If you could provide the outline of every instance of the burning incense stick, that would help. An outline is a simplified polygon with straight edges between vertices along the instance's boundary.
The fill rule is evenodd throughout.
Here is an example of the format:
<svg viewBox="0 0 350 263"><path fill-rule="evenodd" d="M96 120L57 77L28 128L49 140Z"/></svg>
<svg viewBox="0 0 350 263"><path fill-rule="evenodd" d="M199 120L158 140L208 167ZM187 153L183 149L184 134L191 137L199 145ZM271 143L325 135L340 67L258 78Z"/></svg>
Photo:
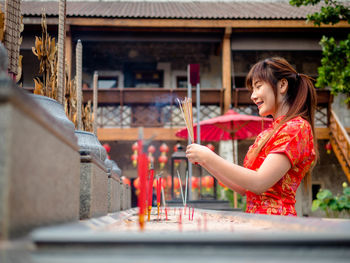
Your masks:
<svg viewBox="0 0 350 263"><path fill-rule="evenodd" d="M190 98L186 98L182 101L181 102L178 98L176 99L179 105L182 115L183 118L185 122L186 127L188 132L188 136L190 137L191 143L194 143L194 139L193 122L192 102L192 99Z"/></svg>
<svg viewBox="0 0 350 263"><path fill-rule="evenodd" d="M182 187L181 179L179 173L178 169L177 171L178 179L179 179L180 189L181 194L183 203L183 205L185 205L184 201L184 197Z"/></svg>

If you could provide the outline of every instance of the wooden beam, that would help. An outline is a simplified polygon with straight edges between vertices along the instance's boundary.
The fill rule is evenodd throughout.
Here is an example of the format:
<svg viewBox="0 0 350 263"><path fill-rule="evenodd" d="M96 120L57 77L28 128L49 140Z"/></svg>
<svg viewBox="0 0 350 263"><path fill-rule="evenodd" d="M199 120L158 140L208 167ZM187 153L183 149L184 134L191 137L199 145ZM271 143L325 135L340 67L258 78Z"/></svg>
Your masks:
<svg viewBox="0 0 350 263"><path fill-rule="evenodd" d="M224 103L223 108L224 112L223 113L227 112L230 108L231 102L231 53L231 35L232 29L230 28L226 28L223 40L222 51L222 87L224 90Z"/></svg>
<svg viewBox="0 0 350 263"><path fill-rule="evenodd" d="M168 104L175 103L175 98L183 98L187 96L187 88L168 89L164 88L124 88L122 89L99 89L98 94L98 99L99 105L106 104L120 104L122 97L124 104ZM221 91L218 89L201 89L201 95L200 99L202 105L219 105L220 101ZM85 103L92 99L92 89L83 89L84 104ZM192 94L193 102L196 103L196 99L195 89L192 89Z"/></svg>
<svg viewBox="0 0 350 263"><path fill-rule="evenodd" d="M97 133L98 139L101 141L136 141L138 138L138 128L98 128ZM186 140L175 136L176 132L181 128L143 128L145 140L155 135L157 136L153 140L175 141L182 140ZM316 128L316 133L317 139L322 140L329 140L329 128L325 127L326 128Z"/></svg>
<svg viewBox="0 0 350 263"><path fill-rule="evenodd" d="M316 127L315 131L316 133L317 139L320 140L329 140L330 136L330 131L328 127Z"/></svg>
<svg viewBox="0 0 350 263"><path fill-rule="evenodd" d="M138 128L98 128L97 132L97 136L100 141L136 141L138 138ZM151 138L153 135L157 135L153 140L182 140L184 140L180 138L175 136L175 134L180 128L143 128L144 134L145 139Z"/></svg>
<svg viewBox="0 0 350 263"><path fill-rule="evenodd" d="M152 104L156 103L161 104L171 104L171 101L178 97L181 98L187 96L187 89L185 88L170 89L164 88L126 88L120 89L99 89L98 96L99 105L107 104L120 105L122 97L124 104ZM215 88L211 89L206 88L201 90L201 105L221 105L221 90ZM245 88L237 88L233 94L231 94L232 99L231 104L237 102L237 106L241 106L254 105L250 98L250 92ZM317 98L318 106L328 107L332 101L332 96L329 90L321 89L323 90L317 90ZM84 104L85 103L92 99L92 89L83 89ZM24 87L28 92L33 92L33 87ZM193 102L195 103L195 91L193 88L192 93Z"/></svg>
<svg viewBox="0 0 350 263"><path fill-rule="evenodd" d="M305 28L316 28L311 22L307 23L305 19L297 20L279 20L237 19L216 20L200 19L131 19L109 18L85 17L86 18L72 17L68 17L66 21L68 25L79 26L100 26L123 27L149 27L172 28L225 28L229 27L234 28ZM350 24L346 21L342 21L334 25L323 25L317 28L350 28ZM30 24L41 24L41 17L25 17L23 20L25 25ZM55 17L47 17L47 25L57 25L59 19Z"/></svg>

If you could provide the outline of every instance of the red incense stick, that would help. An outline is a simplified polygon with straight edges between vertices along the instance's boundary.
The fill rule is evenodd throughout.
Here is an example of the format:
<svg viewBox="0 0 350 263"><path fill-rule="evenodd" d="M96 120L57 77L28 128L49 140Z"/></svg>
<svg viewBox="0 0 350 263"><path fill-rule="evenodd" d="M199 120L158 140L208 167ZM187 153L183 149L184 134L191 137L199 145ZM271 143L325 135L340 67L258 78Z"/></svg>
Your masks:
<svg viewBox="0 0 350 263"><path fill-rule="evenodd" d="M159 217L160 201L161 189L161 185L162 181L161 183L162 178L161 177L157 178L157 212Z"/></svg>
<svg viewBox="0 0 350 263"><path fill-rule="evenodd" d="M146 154L142 152L142 140L139 140L138 143L139 147L138 162L138 174L140 182L140 190L138 198L139 214L139 222L141 230L145 229L144 228L144 218L146 206L146 185L147 181L146 177L148 168L147 160L147 156Z"/></svg>
<svg viewBox="0 0 350 263"><path fill-rule="evenodd" d="M152 208L152 204L153 190L154 170L153 163L152 161L151 164L149 173L150 177L149 175L148 192L148 221L150 221L150 217Z"/></svg>

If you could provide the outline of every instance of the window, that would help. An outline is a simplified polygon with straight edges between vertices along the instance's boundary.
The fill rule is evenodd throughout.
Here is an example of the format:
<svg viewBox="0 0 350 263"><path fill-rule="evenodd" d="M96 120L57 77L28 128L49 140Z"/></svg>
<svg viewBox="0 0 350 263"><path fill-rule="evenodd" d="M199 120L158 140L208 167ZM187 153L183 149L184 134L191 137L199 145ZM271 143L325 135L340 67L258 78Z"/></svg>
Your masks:
<svg viewBox="0 0 350 263"><path fill-rule="evenodd" d="M187 88L187 77L185 76L177 76L176 79L176 88Z"/></svg>
<svg viewBox="0 0 350 263"><path fill-rule="evenodd" d="M98 81L98 88L100 89L104 89L117 88L119 85L118 80L119 80L118 76L112 77L99 76Z"/></svg>

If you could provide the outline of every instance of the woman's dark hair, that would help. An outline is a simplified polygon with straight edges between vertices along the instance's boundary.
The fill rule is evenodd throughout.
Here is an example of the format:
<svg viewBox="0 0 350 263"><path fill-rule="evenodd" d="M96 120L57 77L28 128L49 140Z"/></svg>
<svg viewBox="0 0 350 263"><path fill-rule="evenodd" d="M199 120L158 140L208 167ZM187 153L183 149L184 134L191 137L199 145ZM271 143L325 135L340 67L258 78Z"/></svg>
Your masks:
<svg viewBox="0 0 350 263"><path fill-rule="evenodd" d="M288 83L288 88L284 103L289 104L289 109L285 116L281 121L259 146L254 154L257 155L272 136L284 123L298 116L300 116L311 124L314 141L314 147L316 154L315 165L318 157L317 144L317 140L315 132L314 121L315 111L317 103L317 95L313 83L313 79L304 74L299 74L284 58L276 57L272 57L260 61L253 66L246 77L246 86L251 92L253 89L253 84L257 79L270 85L274 92L276 100L277 98L277 84L281 79L286 79ZM308 174L306 181L306 185L309 185L310 175Z"/></svg>

